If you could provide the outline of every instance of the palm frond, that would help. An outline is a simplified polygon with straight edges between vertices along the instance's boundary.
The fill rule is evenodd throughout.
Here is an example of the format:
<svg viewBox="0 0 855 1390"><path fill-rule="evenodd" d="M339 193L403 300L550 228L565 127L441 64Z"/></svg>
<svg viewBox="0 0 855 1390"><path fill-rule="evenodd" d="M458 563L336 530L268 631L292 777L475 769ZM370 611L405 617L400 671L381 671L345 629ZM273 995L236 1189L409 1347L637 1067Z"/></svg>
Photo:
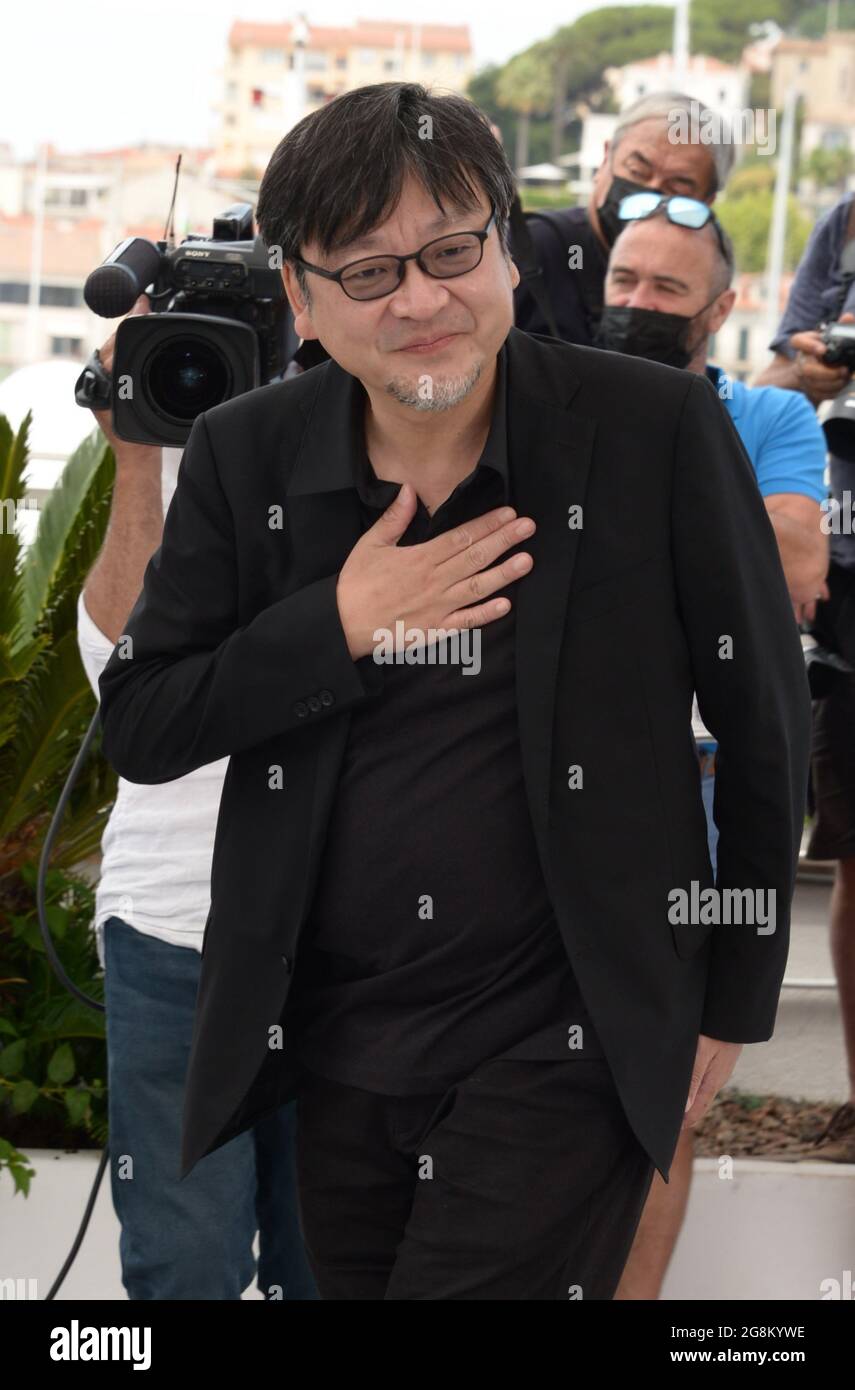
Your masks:
<svg viewBox="0 0 855 1390"><path fill-rule="evenodd" d="M96 428L72 454L58 482L41 510L37 534L25 554L21 568L18 627L12 636L13 650L31 641L51 608L76 597L102 542L109 510L110 490L114 474L113 454L104 438Z"/></svg>
<svg viewBox="0 0 855 1390"><path fill-rule="evenodd" d="M16 434L5 416L0 415L0 506L4 507L0 521L0 632L11 633L18 621L19 590L17 584L19 569L21 546L14 520L14 508L24 494L24 475L28 459L27 440L32 416L29 411Z"/></svg>
<svg viewBox="0 0 855 1390"><path fill-rule="evenodd" d="M66 775L78 746L95 710L95 700L82 667L75 632L69 631L48 651L43 652L21 693L14 739L0 751L0 837L8 835L21 820L30 820L44 808L46 793L54 783Z"/></svg>

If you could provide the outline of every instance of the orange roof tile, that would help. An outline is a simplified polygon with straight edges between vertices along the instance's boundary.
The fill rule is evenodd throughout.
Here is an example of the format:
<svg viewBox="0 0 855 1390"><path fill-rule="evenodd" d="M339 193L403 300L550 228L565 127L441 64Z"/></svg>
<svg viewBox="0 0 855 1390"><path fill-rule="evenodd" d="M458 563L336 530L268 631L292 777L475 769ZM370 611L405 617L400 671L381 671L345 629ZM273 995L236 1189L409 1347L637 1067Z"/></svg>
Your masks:
<svg viewBox="0 0 855 1390"><path fill-rule="evenodd" d="M396 48L399 34L404 34L406 47L411 47L414 36L418 36L421 51L448 51L470 54L472 48L468 25L416 25L409 21L358 19L353 27L326 27L309 25L309 46L314 49L334 48L343 49L355 46L387 48ZM250 44L265 47L286 47L290 45L293 26L289 21L279 24L235 20L229 33L228 44L234 48Z"/></svg>

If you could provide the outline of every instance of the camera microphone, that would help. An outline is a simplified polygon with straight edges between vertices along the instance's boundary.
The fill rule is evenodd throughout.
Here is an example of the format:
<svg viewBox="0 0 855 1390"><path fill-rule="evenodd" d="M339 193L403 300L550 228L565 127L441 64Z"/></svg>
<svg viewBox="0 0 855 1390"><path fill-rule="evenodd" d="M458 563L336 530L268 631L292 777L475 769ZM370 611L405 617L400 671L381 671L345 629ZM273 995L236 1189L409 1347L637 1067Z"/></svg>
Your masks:
<svg viewBox="0 0 855 1390"><path fill-rule="evenodd" d="M152 242L140 237L130 237L119 243L107 259L90 273L84 285L84 299L88 307L99 316L110 319L125 316L146 288L156 280L161 266L161 252Z"/></svg>

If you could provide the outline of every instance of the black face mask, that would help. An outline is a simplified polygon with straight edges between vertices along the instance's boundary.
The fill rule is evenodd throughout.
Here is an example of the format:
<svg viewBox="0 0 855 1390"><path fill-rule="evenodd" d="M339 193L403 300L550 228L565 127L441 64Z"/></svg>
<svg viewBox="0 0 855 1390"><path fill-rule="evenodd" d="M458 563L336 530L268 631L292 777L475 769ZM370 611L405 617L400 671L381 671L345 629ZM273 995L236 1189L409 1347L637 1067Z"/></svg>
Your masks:
<svg viewBox="0 0 855 1390"><path fill-rule="evenodd" d="M613 244L627 223L619 218L618 209L622 199L632 193L659 191L616 175L612 179L603 204L596 210L603 234L610 248Z"/></svg>
<svg viewBox="0 0 855 1390"><path fill-rule="evenodd" d="M691 360L699 344L688 342L692 322L715 301L712 300L694 315L687 316L628 306L605 306L593 341L596 347L641 357L679 368L685 368Z"/></svg>

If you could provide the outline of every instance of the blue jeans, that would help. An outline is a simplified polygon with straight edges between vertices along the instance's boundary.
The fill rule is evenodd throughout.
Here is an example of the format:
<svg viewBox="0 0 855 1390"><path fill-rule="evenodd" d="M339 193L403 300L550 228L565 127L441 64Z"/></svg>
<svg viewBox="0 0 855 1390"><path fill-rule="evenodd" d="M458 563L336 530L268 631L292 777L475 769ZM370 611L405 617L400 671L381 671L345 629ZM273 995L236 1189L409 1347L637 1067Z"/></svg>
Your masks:
<svg viewBox="0 0 855 1390"><path fill-rule="evenodd" d="M701 778L703 801L707 822L708 845L714 880L717 873L717 851L718 831L713 818L713 810L715 775L713 774Z"/></svg>
<svg viewBox="0 0 855 1390"><path fill-rule="evenodd" d="M292 1101L199 1161L182 1183L178 1181L183 1100L201 958L194 948L175 946L137 931L115 915L104 923L105 990L108 1057L110 1171L113 1202L121 1227L120 1250L123 1283L131 1300L238 1300L258 1270L258 1286L266 1298L315 1299L319 1297L305 1254L299 1225L295 1167L296 1103ZM257 1264L251 1247L257 1230L260 1252Z"/></svg>

